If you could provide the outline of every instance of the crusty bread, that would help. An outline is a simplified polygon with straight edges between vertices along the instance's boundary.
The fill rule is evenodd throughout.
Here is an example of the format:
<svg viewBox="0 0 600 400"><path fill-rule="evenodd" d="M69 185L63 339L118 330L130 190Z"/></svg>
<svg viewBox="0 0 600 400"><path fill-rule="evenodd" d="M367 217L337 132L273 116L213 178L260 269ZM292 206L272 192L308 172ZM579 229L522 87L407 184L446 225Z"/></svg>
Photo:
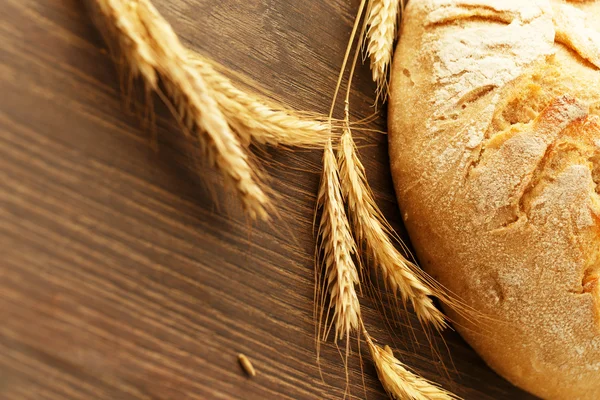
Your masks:
<svg viewBox="0 0 600 400"><path fill-rule="evenodd" d="M600 175L600 1L502 0L410 0L406 9L392 73L389 118L391 167L401 211L422 267L480 314L473 321L447 309L458 330L492 368L515 384L545 399L600 400Z"/></svg>

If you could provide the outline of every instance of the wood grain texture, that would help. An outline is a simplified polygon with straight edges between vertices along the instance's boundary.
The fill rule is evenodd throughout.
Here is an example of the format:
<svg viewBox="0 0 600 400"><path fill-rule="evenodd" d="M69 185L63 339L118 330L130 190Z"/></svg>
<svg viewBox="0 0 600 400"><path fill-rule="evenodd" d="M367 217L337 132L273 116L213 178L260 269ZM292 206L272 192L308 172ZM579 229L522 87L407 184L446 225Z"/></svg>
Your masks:
<svg viewBox="0 0 600 400"><path fill-rule="evenodd" d="M3 0L0 23L0 399L342 399L345 385L341 358L334 345L324 345L321 363L323 382L316 364L313 315L313 246L312 221L321 155L318 151L287 152L268 149L262 154L278 198L280 217L273 225L249 225L232 193L221 190L218 172L198 167L197 160L164 107L157 106L158 151L153 150L151 134L141 128L136 115L123 109L117 72L78 0ZM358 1L212 0L155 0L156 5L186 43L254 81L285 102L304 110L327 111ZM468 399L530 398L494 374L453 331L433 339L442 356L436 355L413 315L403 310L395 314L386 306L386 314L400 322L392 330L377 308L379 303L365 298L363 311L373 337L395 346L405 363ZM386 137L365 131L361 135L361 153L381 208L399 232L403 232L388 170ZM360 364L356 354L350 360L351 393L359 398L386 399L372 366L365 356L363 391ZM374 88L366 65L355 80L352 101L355 120L373 113ZM247 354L257 370L257 377L248 380L237 363L237 353ZM384 129L382 116L368 127Z"/></svg>

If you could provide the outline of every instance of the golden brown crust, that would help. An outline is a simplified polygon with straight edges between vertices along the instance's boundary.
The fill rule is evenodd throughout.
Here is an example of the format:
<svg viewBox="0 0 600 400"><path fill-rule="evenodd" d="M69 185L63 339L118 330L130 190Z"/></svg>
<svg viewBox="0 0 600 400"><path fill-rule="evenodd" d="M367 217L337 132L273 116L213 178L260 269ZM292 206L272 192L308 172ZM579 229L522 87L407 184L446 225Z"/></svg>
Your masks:
<svg viewBox="0 0 600 400"><path fill-rule="evenodd" d="M600 399L600 146L600 52L595 34L589 19L600 16L600 1L574 2L542 0L411 0L407 8L393 68L389 117L392 173L405 222L424 269L486 317L474 325L448 309L460 332L494 369L517 385L545 399Z"/></svg>

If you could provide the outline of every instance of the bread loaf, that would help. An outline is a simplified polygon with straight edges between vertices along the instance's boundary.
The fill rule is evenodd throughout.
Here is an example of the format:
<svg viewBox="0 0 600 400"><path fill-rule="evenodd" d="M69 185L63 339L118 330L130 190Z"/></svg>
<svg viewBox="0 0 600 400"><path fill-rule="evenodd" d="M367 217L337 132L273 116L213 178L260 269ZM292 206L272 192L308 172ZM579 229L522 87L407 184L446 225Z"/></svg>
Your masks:
<svg viewBox="0 0 600 400"><path fill-rule="evenodd" d="M405 12L392 72L389 114L391 169L403 217L422 267L478 313L474 320L447 309L458 330L491 367L516 385L545 399L600 400L600 175L600 1L502 0L410 0Z"/></svg>

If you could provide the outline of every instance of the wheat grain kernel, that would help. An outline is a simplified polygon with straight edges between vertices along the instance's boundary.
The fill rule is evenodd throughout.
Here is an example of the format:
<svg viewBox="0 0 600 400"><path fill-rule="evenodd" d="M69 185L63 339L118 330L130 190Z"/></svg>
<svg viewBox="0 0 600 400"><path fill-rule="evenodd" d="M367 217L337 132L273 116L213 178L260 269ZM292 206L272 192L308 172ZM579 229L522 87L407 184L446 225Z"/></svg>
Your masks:
<svg viewBox="0 0 600 400"><path fill-rule="evenodd" d="M248 376L252 377L256 376L256 371L253 365L249 359L248 357L243 354L240 353L238 356L238 360L241 366L244 371Z"/></svg>

